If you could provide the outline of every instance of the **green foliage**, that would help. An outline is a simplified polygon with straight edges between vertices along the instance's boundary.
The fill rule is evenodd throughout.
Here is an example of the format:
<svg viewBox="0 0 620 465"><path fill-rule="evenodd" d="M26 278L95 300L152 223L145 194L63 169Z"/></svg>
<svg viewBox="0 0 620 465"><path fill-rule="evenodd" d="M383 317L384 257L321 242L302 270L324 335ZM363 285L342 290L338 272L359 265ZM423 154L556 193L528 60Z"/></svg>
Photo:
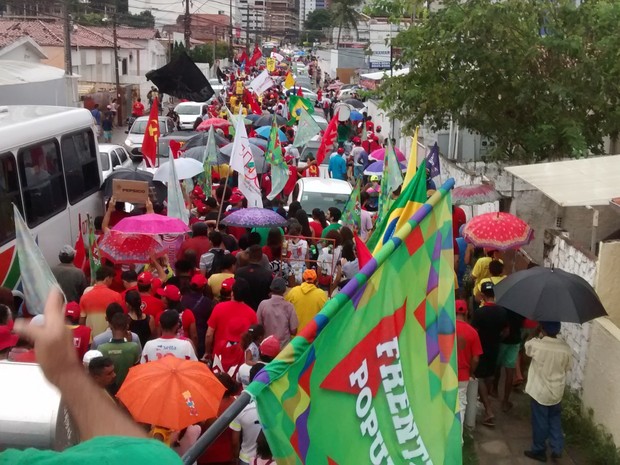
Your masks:
<svg viewBox="0 0 620 465"><path fill-rule="evenodd" d="M342 30L343 28L357 31L359 16L356 8L360 6L362 0L333 0L331 6L332 20L332 24L334 27L338 27L338 32L337 45L339 47Z"/></svg>
<svg viewBox="0 0 620 465"><path fill-rule="evenodd" d="M175 42L173 46L171 60L174 60L177 56L185 50L193 61L199 63L206 63L213 64L213 44L211 43L195 47L187 51L183 43ZM215 59L221 59L228 57L228 42L216 42L215 47Z"/></svg>
<svg viewBox="0 0 620 465"><path fill-rule="evenodd" d="M620 450L616 447L612 435L605 430L602 426L595 423L593 419L593 413L592 409L585 410L580 398L575 392L569 391L565 394L562 404L562 419L564 432L566 436L566 440L571 446L575 446L586 455L587 463L593 465L620 465Z"/></svg>
<svg viewBox="0 0 620 465"><path fill-rule="evenodd" d="M363 13L371 17L388 18L393 21L397 21L401 18L405 17L409 18L420 10L424 2L417 0L372 0L365 5L363 9Z"/></svg>
<svg viewBox="0 0 620 465"><path fill-rule="evenodd" d="M304 30L320 30L332 27L332 13L327 9L315 9L307 15L307 18L304 22Z"/></svg>
<svg viewBox="0 0 620 465"><path fill-rule="evenodd" d="M603 153L603 139L608 135L617 136L620 124L620 63L617 59L620 42L617 26L620 21L620 3L613 0L593 0L576 7L573 2L532 2L528 0L472 0L460 3L456 0L445 0L443 9L430 14L427 20L399 34L393 45L402 48L400 66L411 66L412 73L387 80L378 91L384 106L411 128L426 122L434 130L447 127L451 118L461 126L490 138L497 143L496 158L519 161L534 161Z"/></svg>

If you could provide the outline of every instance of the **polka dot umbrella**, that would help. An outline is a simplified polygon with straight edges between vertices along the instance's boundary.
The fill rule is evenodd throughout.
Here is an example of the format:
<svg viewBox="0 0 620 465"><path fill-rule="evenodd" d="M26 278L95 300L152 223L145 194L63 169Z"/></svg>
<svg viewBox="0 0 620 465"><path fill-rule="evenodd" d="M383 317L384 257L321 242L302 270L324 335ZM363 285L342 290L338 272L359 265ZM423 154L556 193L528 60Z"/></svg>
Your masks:
<svg viewBox="0 0 620 465"><path fill-rule="evenodd" d="M529 243L534 238L534 231L526 222L511 214L503 212L492 212L473 217L465 226L463 232L463 236L466 241L477 247L498 250L502 250L517 249Z"/></svg>

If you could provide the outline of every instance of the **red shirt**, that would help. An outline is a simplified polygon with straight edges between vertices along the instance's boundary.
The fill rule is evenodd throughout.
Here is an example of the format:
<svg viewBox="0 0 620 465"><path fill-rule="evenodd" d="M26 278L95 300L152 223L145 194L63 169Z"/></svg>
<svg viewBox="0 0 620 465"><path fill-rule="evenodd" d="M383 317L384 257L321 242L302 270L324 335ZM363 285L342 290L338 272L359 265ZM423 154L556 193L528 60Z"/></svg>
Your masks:
<svg viewBox="0 0 620 465"><path fill-rule="evenodd" d="M257 318L256 313L251 307L244 303L230 300L232 301L222 302L215 306L208 321L208 327L214 330L213 354L220 354L226 343L230 340L239 341L241 334L246 333L250 326L257 323Z"/></svg>
<svg viewBox="0 0 620 465"><path fill-rule="evenodd" d="M132 113L137 117L143 116L145 107L144 106L141 102L137 102L137 100L133 105L132 109Z"/></svg>
<svg viewBox="0 0 620 465"><path fill-rule="evenodd" d="M315 164L311 165L309 165L305 171L305 177L319 177L320 173L320 167Z"/></svg>
<svg viewBox="0 0 620 465"><path fill-rule="evenodd" d="M456 322L457 346L458 374L458 381L468 381L470 377L471 362L472 357L482 355L483 351L478 333L472 326L465 322L457 319Z"/></svg>
<svg viewBox="0 0 620 465"><path fill-rule="evenodd" d="M142 301L142 312L154 318L158 325L160 314L166 309L162 300L148 293L140 293Z"/></svg>
<svg viewBox="0 0 620 465"><path fill-rule="evenodd" d="M320 238L323 231L323 228L319 222L313 221L309 221L309 225L313 232L313 237L318 238Z"/></svg>
<svg viewBox="0 0 620 465"><path fill-rule="evenodd" d="M181 245L177 255L177 259L182 259L184 254L186 250L194 250L196 253L196 258L197 262L194 266L198 266L198 262L200 258L203 254L208 252L212 247L210 240L205 236L198 236L192 238L186 239Z"/></svg>
<svg viewBox="0 0 620 465"><path fill-rule="evenodd" d="M453 206L452 218L453 222L453 238L459 237L459 230L462 225L466 224L467 220L466 215L463 209L457 206Z"/></svg>
<svg viewBox="0 0 620 465"><path fill-rule="evenodd" d="M76 349L79 360L82 361L84 355L88 350L90 342L91 334L91 328L86 326L80 325L70 326L72 330L73 336L73 344Z"/></svg>
<svg viewBox="0 0 620 465"><path fill-rule="evenodd" d="M287 167L289 168L289 177L283 189L283 194L287 197L291 194L298 178L297 171L296 167L291 165L291 166Z"/></svg>
<svg viewBox="0 0 620 465"><path fill-rule="evenodd" d="M272 189L272 182L270 173L264 173L262 177L261 184L263 190L265 194L265 195L269 195Z"/></svg>

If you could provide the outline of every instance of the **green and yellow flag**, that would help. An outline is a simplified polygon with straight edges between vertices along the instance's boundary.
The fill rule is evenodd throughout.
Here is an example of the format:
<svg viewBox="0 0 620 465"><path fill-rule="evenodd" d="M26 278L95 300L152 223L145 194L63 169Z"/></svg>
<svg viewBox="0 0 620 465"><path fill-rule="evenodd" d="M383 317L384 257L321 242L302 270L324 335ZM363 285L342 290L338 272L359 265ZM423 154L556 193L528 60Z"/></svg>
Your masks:
<svg viewBox="0 0 620 465"><path fill-rule="evenodd" d="M361 182L361 178L359 178L348 200L343 209L341 219L342 225L350 227L355 232L359 232L361 225L361 204L360 200Z"/></svg>
<svg viewBox="0 0 620 465"><path fill-rule="evenodd" d="M263 429L276 462L287 465L432 464L461 464L461 429L458 411L458 386L455 323L451 205L449 190L454 184L451 179L401 227L384 246L279 354L277 358L258 374L246 390L254 397Z"/></svg>
<svg viewBox="0 0 620 465"><path fill-rule="evenodd" d="M299 120L301 113L301 109L305 109L308 114L314 114L314 108L311 101L309 99L295 95L291 95L289 98L289 111L291 118L295 120Z"/></svg>
<svg viewBox="0 0 620 465"><path fill-rule="evenodd" d="M271 173L272 187L270 192L267 196L268 200L273 200L283 189L288 181L289 175L288 167L284 159L278 133L278 127L276 121L275 114L274 116L267 149L265 153L265 158L271 167Z"/></svg>

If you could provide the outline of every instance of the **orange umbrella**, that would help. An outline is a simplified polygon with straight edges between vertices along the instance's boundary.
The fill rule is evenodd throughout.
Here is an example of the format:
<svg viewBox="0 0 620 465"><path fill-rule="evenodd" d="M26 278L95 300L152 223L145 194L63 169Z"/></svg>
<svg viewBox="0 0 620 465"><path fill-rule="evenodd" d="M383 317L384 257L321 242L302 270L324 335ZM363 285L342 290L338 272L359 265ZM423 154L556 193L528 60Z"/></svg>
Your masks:
<svg viewBox="0 0 620 465"><path fill-rule="evenodd" d="M206 365L200 362L183 360L169 355L159 360L135 366L131 368L117 395L137 422L155 425L178 431L197 423L216 416L225 388Z"/></svg>

